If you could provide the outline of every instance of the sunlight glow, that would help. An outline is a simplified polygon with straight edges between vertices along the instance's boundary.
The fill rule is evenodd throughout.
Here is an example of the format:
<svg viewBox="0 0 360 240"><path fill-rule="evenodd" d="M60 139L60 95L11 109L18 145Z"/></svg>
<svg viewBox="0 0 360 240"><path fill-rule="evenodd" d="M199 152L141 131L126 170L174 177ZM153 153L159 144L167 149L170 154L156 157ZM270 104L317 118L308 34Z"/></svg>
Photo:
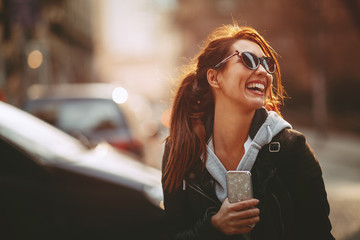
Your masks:
<svg viewBox="0 0 360 240"><path fill-rule="evenodd" d="M166 109L161 115L161 122L165 127L170 128L170 121L171 113L171 109Z"/></svg>
<svg viewBox="0 0 360 240"><path fill-rule="evenodd" d="M128 99L128 93L126 89L121 87L118 87L114 89L112 93L112 98L116 103L120 104L125 103Z"/></svg>

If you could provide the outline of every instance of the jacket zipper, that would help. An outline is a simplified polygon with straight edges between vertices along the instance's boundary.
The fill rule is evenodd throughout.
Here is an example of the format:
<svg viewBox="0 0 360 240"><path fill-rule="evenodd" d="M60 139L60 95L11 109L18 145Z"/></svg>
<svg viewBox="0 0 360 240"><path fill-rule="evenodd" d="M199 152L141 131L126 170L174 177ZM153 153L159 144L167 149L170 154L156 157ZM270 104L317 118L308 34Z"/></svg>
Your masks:
<svg viewBox="0 0 360 240"><path fill-rule="evenodd" d="M215 200L206 194L199 186L190 184L189 182L186 182L187 187L188 186L195 191L204 197L209 200L217 206L220 207L221 205Z"/></svg>
<svg viewBox="0 0 360 240"><path fill-rule="evenodd" d="M280 220L283 233L285 232L285 228L282 217L282 210L279 202L278 199L274 193L272 193L272 196L276 202L277 205L279 210L280 216L279 215Z"/></svg>

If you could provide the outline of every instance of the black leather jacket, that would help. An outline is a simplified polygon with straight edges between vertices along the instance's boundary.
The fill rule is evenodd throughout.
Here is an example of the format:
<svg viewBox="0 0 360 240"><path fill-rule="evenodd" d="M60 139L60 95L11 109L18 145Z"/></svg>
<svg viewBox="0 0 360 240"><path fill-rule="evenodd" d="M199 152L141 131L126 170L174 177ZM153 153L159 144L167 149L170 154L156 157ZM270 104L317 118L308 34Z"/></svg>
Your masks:
<svg viewBox="0 0 360 240"><path fill-rule="evenodd" d="M331 226L329 219L329 206L323 180L320 166L311 149L307 144L303 135L293 129L285 129L272 139L282 144L279 152L269 152L269 145L265 145L259 152L255 163L251 171L253 183L254 197L260 200L259 206L260 212L260 221L251 232L251 239L265 240L278 239L313 239L320 240L334 239L330 232ZM244 239L242 235L226 236L211 225L210 218L217 212L221 205L215 193L215 181L206 169L202 169L202 163L199 158L199 164L193 167L184 180L182 187L171 192L164 190L164 202L168 225L166 229L169 235L167 239L214 239L218 240L225 239ZM267 115L266 111L257 111L253 120L250 130L249 135L253 139L257 131L266 119ZM167 160L169 150L166 144L163 159L163 167ZM212 126L207 126L207 135L211 134Z"/></svg>

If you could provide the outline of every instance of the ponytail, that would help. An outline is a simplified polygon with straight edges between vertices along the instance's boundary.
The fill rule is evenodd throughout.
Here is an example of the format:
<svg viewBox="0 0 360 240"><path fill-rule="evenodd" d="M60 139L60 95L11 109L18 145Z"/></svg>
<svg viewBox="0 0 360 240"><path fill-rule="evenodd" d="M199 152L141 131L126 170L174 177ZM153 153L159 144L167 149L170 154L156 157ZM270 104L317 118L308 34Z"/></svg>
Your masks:
<svg viewBox="0 0 360 240"><path fill-rule="evenodd" d="M202 153L206 154L205 147L206 149L205 136L205 128L203 123L206 117L213 107L213 96L210 87L207 83L203 85L198 83L203 81L199 81L196 72L191 72L182 81L176 93L173 105L170 126L170 134L167 140L167 144L169 145L169 155L163 172L164 184L164 188L170 191L180 186L184 178L190 167L196 164Z"/></svg>

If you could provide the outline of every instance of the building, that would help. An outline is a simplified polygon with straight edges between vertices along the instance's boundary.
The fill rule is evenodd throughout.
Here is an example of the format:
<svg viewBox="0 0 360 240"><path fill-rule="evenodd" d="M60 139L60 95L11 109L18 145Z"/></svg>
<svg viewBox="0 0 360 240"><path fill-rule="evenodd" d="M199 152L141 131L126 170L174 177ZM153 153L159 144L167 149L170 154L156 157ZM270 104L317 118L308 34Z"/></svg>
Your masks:
<svg viewBox="0 0 360 240"><path fill-rule="evenodd" d="M15 105L20 106L26 98L26 90L32 83L41 83L43 84L61 82L81 82L96 81L96 76L92 71L94 51L93 36L93 0L79 0L75 1L67 0L53 0L49 1L31 0L0 0L0 7L1 16L0 25L1 33L0 44L2 53L0 57L0 86L4 91L8 101Z"/></svg>

